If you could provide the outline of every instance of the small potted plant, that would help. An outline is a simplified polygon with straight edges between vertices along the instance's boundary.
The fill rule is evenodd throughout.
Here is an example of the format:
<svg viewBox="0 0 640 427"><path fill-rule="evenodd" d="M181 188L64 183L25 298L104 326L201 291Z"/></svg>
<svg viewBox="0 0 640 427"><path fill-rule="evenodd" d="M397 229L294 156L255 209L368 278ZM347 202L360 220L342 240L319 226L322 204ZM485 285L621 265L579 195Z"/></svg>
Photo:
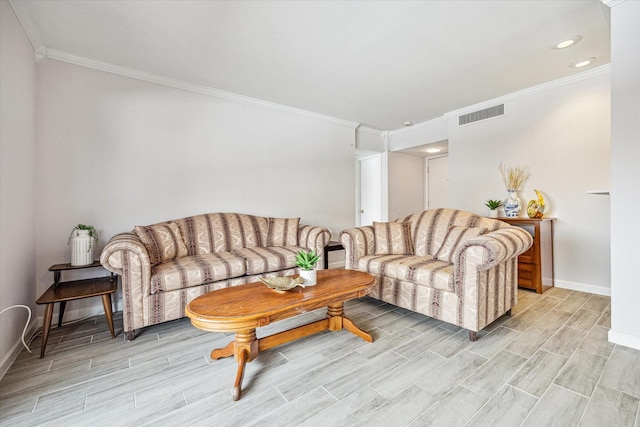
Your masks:
<svg viewBox="0 0 640 427"><path fill-rule="evenodd" d="M79 266L88 265L93 263L93 253L94 243L98 244L98 234L95 228L91 225L79 224L72 229L68 239L68 245L71 244L71 266Z"/></svg>
<svg viewBox="0 0 640 427"><path fill-rule="evenodd" d="M489 214L488 216L492 218L496 218L498 217L498 213L497 209L502 206L502 201L489 199L485 204L489 209Z"/></svg>
<svg viewBox="0 0 640 427"><path fill-rule="evenodd" d="M316 285L316 272L315 268L320 258L316 253L315 249L311 251L300 251L296 253L296 264L300 270L300 276L305 280L304 285L307 286L311 286Z"/></svg>

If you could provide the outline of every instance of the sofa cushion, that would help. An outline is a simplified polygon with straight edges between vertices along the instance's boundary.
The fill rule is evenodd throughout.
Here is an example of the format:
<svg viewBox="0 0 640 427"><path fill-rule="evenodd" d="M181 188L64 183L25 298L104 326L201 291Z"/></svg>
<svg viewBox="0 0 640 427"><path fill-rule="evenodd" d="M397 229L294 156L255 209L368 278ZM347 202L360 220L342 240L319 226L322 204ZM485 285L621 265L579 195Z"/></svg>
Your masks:
<svg viewBox="0 0 640 427"><path fill-rule="evenodd" d="M456 226L484 228L491 231L510 226L508 224L498 220L483 217L467 212L446 208L432 209L419 213L413 214L397 221L400 222L408 222L412 224L412 232L414 251L415 255L435 255L444 241L450 226Z"/></svg>
<svg viewBox="0 0 640 427"><path fill-rule="evenodd" d="M394 222L389 222L381 223L373 221L375 246L374 251L375 255L408 255L413 254L413 246L410 227L410 223Z"/></svg>
<svg viewBox="0 0 640 427"><path fill-rule="evenodd" d="M140 238L148 253L151 266L177 258L183 257L187 255L187 249L177 224L170 222L168 223L146 226L136 226L134 230L135 234Z"/></svg>
<svg viewBox="0 0 640 427"><path fill-rule="evenodd" d="M214 213L198 215L175 220L181 230L189 255L199 255L218 252L229 251L246 247L264 246L267 234L268 218L236 213Z"/></svg>
<svg viewBox="0 0 640 427"><path fill-rule="evenodd" d="M231 252L220 252L212 254L193 255L167 261L152 268L151 273L151 294L190 287L212 282L242 276L246 273L245 260L241 257Z"/></svg>
<svg viewBox="0 0 640 427"><path fill-rule="evenodd" d="M453 264L427 256L425 257L415 257L410 260L405 260L398 265L396 272L397 279L404 281L426 286L432 288L450 291L454 290L453 272L454 268Z"/></svg>
<svg viewBox="0 0 640 427"><path fill-rule="evenodd" d="M459 226L451 226L442 244L434 257L439 260L444 262L453 263L453 256L457 248L462 244L468 240L480 236L486 232L486 228L474 228Z"/></svg>
<svg viewBox="0 0 640 427"><path fill-rule="evenodd" d="M298 231L300 218L269 218L269 221L267 237L266 247L275 246L298 246Z"/></svg>
<svg viewBox="0 0 640 427"><path fill-rule="evenodd" d="M453 291L453 265L449 263L437 260L430 256L385 255L383 256L377 256L373 255L360 258L358 262L358 270L365 271L375 275L381 276L439 289Z"/></svg>
<svg viewBox="0 0 640 427"><path fill-rule="evenodd" d="M408 255L370 255L359 258L357 270L368 272L372 274L389 277L394 279L398 278L397 273L399 265L403 262L409 262L421 259L429 258L431 257L419 257Z"/></svg>
<svg viewBox="0 0 640 427"><path fill-rule="evenodd" d="M245 259L246 265L246 274L251 275L282 270L295 267L295 256L298 251L304 250L303 248L295 246L274 246L270 247L259 247L247 248L234 251L235 254Z"/></svg>

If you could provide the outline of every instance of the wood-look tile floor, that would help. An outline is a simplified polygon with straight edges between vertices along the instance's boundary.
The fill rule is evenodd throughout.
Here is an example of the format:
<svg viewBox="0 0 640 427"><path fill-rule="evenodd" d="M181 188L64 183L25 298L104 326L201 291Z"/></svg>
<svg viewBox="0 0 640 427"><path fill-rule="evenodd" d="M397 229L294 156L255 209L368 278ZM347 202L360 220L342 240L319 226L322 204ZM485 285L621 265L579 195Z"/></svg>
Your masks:
<svg viewBox="0 0 640 427"><path fill-rule="evenodd" d="M367 343L346 331L321 333L263 352L245 370L243 399L233 402L230 391L237 367L233 358L211 361L210 351L231 341L232 335L199 331L186 318L144 329L132 343L123 338L120 313L116 314L119 336L111 340L103 315L52 330L44 360L39 359L39 337L33 342L33 355L24 350L0 382L0 425L5 426L103 426L177 425L280 426L424 426L639 426L638 415L640 396L640 352L606 342L610 322L610 298L556 288L541 295L521 290L512 318L504 316L479 334L478 342L469 343L467 331L370 298L352 301L346 305L346 315L374 335L374 343ZM324 316L321 310L261 328L258 337Z"/></svg>

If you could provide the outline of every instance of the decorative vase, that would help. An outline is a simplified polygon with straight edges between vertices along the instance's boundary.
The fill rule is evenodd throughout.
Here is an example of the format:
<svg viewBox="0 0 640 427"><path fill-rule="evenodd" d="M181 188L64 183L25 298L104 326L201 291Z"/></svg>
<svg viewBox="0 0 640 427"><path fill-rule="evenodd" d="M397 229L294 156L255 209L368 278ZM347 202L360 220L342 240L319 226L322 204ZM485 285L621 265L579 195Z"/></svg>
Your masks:
<svg viewBox="0 0 640 427"><path fill-rule="evenodd" d="M89 230L74 230L72 239L71 240L71 266L81 266L88 265L93 263L93 239L89 234Z"/></svg>
<svg viewBox="0 0 640 427"><path fill-rule="evenodd" d="M517 189L508 190L508 195L507 199L503 203L504 206L505 216L509 218L518 217L520 213L521 209L521 203L519 198L517 195Z"/></svg>
<svg viewBox="0 0 640 427"><path fill-rule="evenodd" d="M313 286L317 284L316 270L304 270L300 269L300 273L299 274L304 280L304 286Z"/></svg>

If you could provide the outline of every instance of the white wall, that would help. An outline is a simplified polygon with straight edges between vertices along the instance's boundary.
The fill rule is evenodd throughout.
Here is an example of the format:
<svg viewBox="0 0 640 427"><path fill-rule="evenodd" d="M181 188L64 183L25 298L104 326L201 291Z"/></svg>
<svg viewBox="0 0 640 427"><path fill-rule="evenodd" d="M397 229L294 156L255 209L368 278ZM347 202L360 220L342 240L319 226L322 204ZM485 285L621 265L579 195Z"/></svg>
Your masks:
<svg viewBox="0 0 640 427"><path fill-rule="evenodd" d="M554 253L556 286L604 294L610 294L609 196L587 195L586 190L609 188L610 108L609 72L607 66L577 77L550 83L447 115L449 122L449 192L450 206L483 215L487 213L484 204L487 199L505 199L506 193L498 167L501 161L508 165L527 165L532 174L519 193L524 204L535 197L534 188L541 190L548 204L547 216L557 217L554 226ZM505 106L505 116L460 127L456 126L458 115L503 102ZM426 132L423 139L418 132L408 139L418 144L428 138L430 132ZM394 133L391 139L397 143L401 138ZM434 127L440 128L440 118Z"/></svg>
<svg viewBox="0 0 640 427"><path fill-rule="evenodd" d="M96 226L101 240L99 248L113 235L140 225L208 212L236 212L279 217L301 217L302 223L329 226L335 234L354 224L354 168L355 128L302 114L241 103L185 91L53 60L38 63L37 208L37 292L41 292L50 284L51 275L47 270L50 265L69 261L68 233L76 223L88 223ZM71 319L75 308L94 307L100 312L100 301L88 300L68 303Z"/></svg>
<svg viewBox="0 0 640 427"><path fill-rule="evenodd" d="M394 152L388 153L388 218L392 220L406 216L424 210L425 182L425 167L424 158L406 154Z"/></svg>
<svg viewBox="0 0 640 427"><path fill-rule="evenodd" d="M365 126L359 126L356 131L356 154L364 156L370 155L374 153L379 153L384 151L384 147L382 135L383 131Z"/></svg>
<svg viewBox="0 0 640 427"><path fill-rule="evenodd" d="M542 192L549 206L544 215L558 218L554 223L554 269L556 286L608 294L610 287L609 199L605 196L587 195L586 190L609 188L610 112L610 85L608 72L600 72L584 80L572 81L540 91L534 91L505 102L505 116L459 127L456 120L451 120L449 143L449 184L451 205L484 215L486 199L506 198L506 192L498 167L501 161L506 165L528 165L531 175L519 192L523 205L535 197L534 188Z"/></svg>
<svg viewBox="0 0 640 427"><path fill-rule="evenodd" d="M431 143L447 140L449 132L449 121L446 117L442 117L430 121L416 124L410 127L406 127L392 132L390 146L390 151L395 151Z"/></svg>
<svg viewBox="0 0 640 427"><path fill-rule="evenodd" d="M612 56L611 71L612 99L611 160L611 211L612 323L609 338L612 342L640 349L640 311L637 307L640 303L640 223L637 216L640 211L640 119L640 1L626 1L611 7L611 46Z"/></svg>
<svg viewBox="0 0 640 427"><path fill-rule="evenodd" d="M35 91L36 72L33 49L9 3L4 0L0 2L0 310L18 304L35 308L35 264L34 195ZM0 378L22 348L20 337L27 318L27 310L18 307L0 315Z"/></svg>

